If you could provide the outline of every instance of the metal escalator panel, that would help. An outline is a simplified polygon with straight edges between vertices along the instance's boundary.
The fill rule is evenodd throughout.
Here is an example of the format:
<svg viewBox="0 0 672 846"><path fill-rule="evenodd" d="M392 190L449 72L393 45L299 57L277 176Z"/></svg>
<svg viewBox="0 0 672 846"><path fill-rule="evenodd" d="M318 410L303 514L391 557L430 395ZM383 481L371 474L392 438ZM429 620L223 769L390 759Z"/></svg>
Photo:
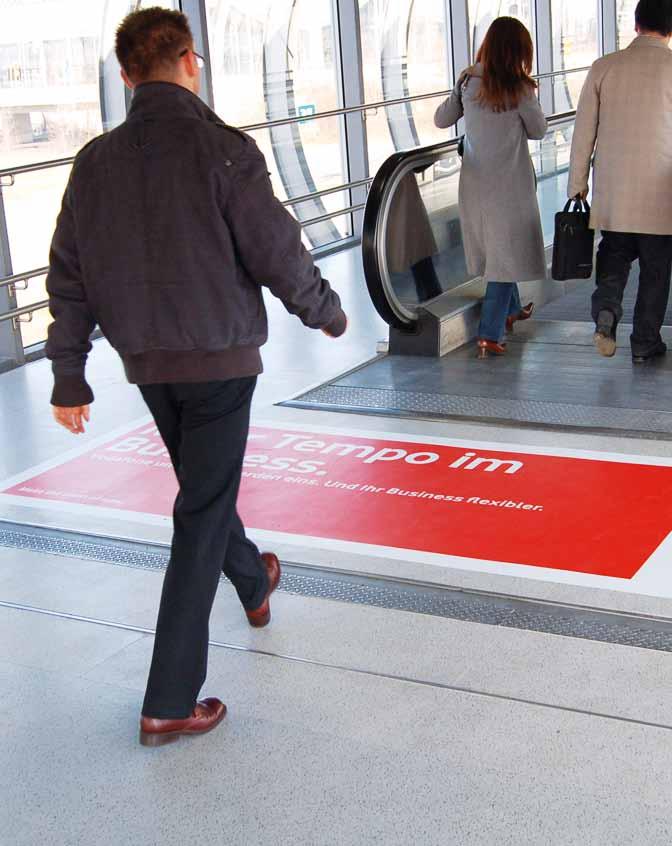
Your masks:
<svg viewBox="0 0 672 846"><path fill-rule="evenodd" d="M446 143L395 154L388 159L378 172L370 190L365 213L363 235L363 255L366 281L373 303L381 317L391 326L412 331L418 319L418 308L468 279L458 213L458 188L460 164L456 139Z"/></svg>

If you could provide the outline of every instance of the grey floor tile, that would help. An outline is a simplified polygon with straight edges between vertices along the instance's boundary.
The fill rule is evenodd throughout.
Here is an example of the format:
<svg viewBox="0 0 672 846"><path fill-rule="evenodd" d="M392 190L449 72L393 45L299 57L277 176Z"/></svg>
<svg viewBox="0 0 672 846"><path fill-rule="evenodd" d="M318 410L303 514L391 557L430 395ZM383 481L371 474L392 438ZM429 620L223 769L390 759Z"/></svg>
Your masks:
<svg viewBox="0 0 672 846"><path fill-rule="evenodd" d="M0 607L0 640L3 650L2 657L14 663L34 668L61 672L70 675L81 675L143 636L137 633L51 617L40 614Z"/></svg>
<svg viewBox="0 0 672 846"><path fill-rule="evenodd" d="M0 600L61 612L145 627L154 625L164 573L147 570L112 565L102 562L0 547Z"/></svg>
<svg viewBox="0 0 672 846"><path fill-rule="evenodd" d="M136 746L137 694L79 678L63 684L40 678L38 694L3 717L0 729L5 765L0 772L0 790L11 812L4 832L14 846L39 843L90 844L103 832L108 842L153 846L205 841L244 845L272 840L281 844L449 844L648 844L668 844L672 814L669 809L671 733L502 702L494 702L445 691L239 654L232 656L225 695L231 710L223 727L208 737L152 751ZM50 702L49 722L44 720L44 697Z"/></svg>
<svg viewBox="0 0 672 846"><path fill-rule="evenodd" d="M210 624L211 639L245 648L416 679L463 687L672 725L672 657L666 653L463 622L423 615L277 593L273 596L273 622L266 630L251 630L232 586L220 584ZM16 560L0 552L0 600L31 603L44 608L149 629L154 629L162 577L160 573L22 551ZM143 691L151 653L151 638L142 638L80 670L89 678ZM211 674L228 666L230 652L224 650L211 649ZM49 667L39 653L33 655L32 664ZM25 654L25 648L17 650L16 661ZM76 634L70 623L65 623L65 630ZM72 660L74 672L80 671L78 661ZM2 572L12 577L3 582Z"/></svg>

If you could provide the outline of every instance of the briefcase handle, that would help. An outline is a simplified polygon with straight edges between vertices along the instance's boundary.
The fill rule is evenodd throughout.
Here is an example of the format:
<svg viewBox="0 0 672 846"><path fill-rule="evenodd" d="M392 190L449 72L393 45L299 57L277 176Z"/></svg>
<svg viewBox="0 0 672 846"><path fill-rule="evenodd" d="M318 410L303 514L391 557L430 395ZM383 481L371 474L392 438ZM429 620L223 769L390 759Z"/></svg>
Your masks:
<svg viewBox="0 0 672 846"><path fill-rule="evenodd" d="M578 194L577 196L569 199L566 204L564 208L564 213L568 213L573 202L574 204L572 211L575 212L590 212L590 206L587 199L582 200Z"/></svg>

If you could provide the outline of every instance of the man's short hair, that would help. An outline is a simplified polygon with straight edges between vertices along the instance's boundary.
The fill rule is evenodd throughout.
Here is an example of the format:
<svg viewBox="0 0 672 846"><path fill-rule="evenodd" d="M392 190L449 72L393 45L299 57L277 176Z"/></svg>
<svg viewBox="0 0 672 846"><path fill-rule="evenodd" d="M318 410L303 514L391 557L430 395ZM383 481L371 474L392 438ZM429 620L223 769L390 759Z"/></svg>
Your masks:
<svg viewBox="0 0 672 846"><path fill-rule="evenodd" d="M134 83L140 83L162 73L170 73L175 70L181 52L193 45L193 38L187 18L183 13L156 7L152 7L131 13L123 20L116 33L115 52L120 65Z"/></svg>
<svg viewBox="0 0 672 846"><path fill-rule="evenodd" d="M644 31L655 32L666 37L672 35L672 0L640 0L635 11L635 21L637 26Z"/></svg>

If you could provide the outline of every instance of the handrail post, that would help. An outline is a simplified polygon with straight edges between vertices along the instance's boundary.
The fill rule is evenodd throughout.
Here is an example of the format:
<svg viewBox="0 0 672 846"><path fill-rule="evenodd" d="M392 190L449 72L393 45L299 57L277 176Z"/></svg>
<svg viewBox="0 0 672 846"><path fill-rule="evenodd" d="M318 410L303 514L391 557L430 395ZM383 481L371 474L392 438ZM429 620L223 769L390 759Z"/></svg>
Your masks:
<svg viewBox="0 0 672 846"><path fill-rule="evenodd" d="M9 364L10 368L22 365L25 360L21 333L11 320L0 322L0 370L4 369L2 364ZM0 185L0 273L3 277L12 275L12 265L9 238L6 220L3 189ZM0 289L0 315L16 308L16 299L15 294L10 285Z"/></svg>

